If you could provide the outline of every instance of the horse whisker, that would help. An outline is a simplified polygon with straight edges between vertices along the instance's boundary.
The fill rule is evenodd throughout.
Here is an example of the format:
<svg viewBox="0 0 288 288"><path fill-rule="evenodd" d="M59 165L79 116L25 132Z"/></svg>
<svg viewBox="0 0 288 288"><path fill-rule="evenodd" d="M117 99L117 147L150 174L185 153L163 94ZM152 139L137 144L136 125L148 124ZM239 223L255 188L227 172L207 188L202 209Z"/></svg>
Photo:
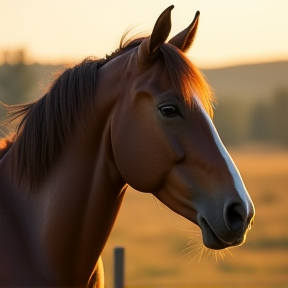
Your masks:
<svg viewBox="0 0 288 288"><path fill-rule="evenodd" d="M180 230L187 232L191 232L190 230L186 229L174 224L171 220L166 214L164 211L164 209L160 206L162 205L168 209L169 209L170 212L170 209L168 207L161 202L160 201L158 202L156 197L153 195L152 194L155 203L169 223L174 227ZM161 204L161 205L159 204L160 202Z"/></svg>
<svg viewBox="0 0 288 288"><path fill-rule="evenodd" d="M234 256L231 251L230 249L225 249L225 251L224 249L225 253L229 254L231 257L235 257Z"/></svg>

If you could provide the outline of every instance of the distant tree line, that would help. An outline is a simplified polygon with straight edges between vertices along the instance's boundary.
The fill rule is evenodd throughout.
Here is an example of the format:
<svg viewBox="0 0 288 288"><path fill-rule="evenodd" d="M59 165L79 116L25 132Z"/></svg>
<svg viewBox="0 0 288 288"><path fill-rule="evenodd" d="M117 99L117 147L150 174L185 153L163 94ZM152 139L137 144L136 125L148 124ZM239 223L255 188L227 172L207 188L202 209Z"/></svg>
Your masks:
<svg viewBox="0 0 288 288"><path fill-rule="evenodd" d="M9 53L5 50L2 54L2 61L3 63L0 67L0 101L4 102L7 104L15 104L24 101L24 98L28 93L31 88L35 83L33 78L31 74L31 69L29 69L29 66L25 65L25 51L20 50L13 53Z"/></svg>
<svg viewBox="0 0 288 288"><path fill-rule="evenodd" d="M228 145L235 145L253 141L255 142L276 143L288 147L288 88L281 88L276 91L269 100L266 100L254 102L252 101L248 103L244 101L226 98L220 100L215 112L214 122L224 143Z"/></svg>
<svg viewBox="0 0 288 288"><path fill-rule="evenodd" d="M214 122L223 141L226 145L239 145L244 143L253 141L269 143L277 143L288 147L288 87L275 91L274 95L271 95L270 99L256 102L252 100L248 101L228 97L224 98L219 97L219 103L216 108ZM30 65L25 65L25 53L22 51L17 51L14 56L6 53L2 58L4 60L0 66L0 101L9 104L15 104L25 102L31 100L31 91L37 91L37 97L42 96L37 86L53 71L59 69L59 66L43 66L38 64ZM0 120L4 117L3 110L0 109ZM43 83L44 86L48 83Z"/></svg>

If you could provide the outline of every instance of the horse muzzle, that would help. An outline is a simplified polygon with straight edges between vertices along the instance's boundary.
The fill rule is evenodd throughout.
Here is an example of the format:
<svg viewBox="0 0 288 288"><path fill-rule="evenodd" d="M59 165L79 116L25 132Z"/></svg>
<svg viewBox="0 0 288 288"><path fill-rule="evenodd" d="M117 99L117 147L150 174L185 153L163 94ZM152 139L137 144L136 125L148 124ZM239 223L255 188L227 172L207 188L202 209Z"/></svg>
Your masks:
<svg viewBox="0 0 288 288"><path fill-rule="evenodd" d="M254 208L247 214L242 204L234 203L235 204L228 205L224 208L223 219L222 221L214 221L216 217L205 217L198 213L197 217L197 221L200 228L202 232L203 242L206 247L216 250L224 249L229 247L242 245L245 241L247 232L252 228L254 220Z"/></svg>

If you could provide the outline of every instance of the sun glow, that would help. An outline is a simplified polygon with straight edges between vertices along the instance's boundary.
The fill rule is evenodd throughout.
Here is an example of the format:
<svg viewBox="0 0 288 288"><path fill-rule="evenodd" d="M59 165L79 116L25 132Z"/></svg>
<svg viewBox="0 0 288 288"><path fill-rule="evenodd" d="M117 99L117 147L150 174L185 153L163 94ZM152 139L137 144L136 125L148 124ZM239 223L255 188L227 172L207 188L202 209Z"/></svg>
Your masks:
<svg viewBox="0 0 288 288"><path fill-rule="evenodd" d="M57 63L77 62L91 55L102 57L117 47L123 32L132 25L138 25L137 30L142 31L151 31L155 18L172 2L167 0L159 1L137 1L121 0L93 1L87 0L79 1L60 1L52 0L48 1L28 0L24 1L14 0L0 0L0 52L23 49L27 51L27 58L28 62ZM272 1L263 1L257 0L248 2L223 0L219 2L210 0L204 1L174 0L175 8L172 13L173 21L171 37L188 25L197 9L201 12L199 28L191 53L193 60L198 66L207 68L247 63L264 62L278 60L288 60L288 39L285 34L283 27L288 27L287 13L288 9L288 1L284 0Z"/></svg>

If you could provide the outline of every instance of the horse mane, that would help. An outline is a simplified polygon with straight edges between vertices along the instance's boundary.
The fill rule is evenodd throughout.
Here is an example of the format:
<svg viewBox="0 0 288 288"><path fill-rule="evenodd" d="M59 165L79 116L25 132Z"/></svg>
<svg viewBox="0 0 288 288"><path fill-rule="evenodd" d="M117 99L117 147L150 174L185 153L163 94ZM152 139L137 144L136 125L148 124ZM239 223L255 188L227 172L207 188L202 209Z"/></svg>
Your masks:
<svg viewBox="0 0 288 288"><path fill-rule="evenodd" d="M1 139L0 140L0 160L1 160L11 147L13 144L15 140L15 135L17 134L13 133L12 134L5 138Z"/></svg>
<svg viewBox="0 0 288 288"><path fill-rule="evenodd" d="M129 31L122 35L119 48L109 55L102 59L85 58L81 63L67 69L56 78L46 93L39 99L33 102L27 104L13 105L7 105L0 103L7 111L7 118L1 125L6 125L15 120L21 119L12 138L1 139L0 144L0 160L17 139L18 144L16 154L16 158L18 165L19 184L24 173L32 189L36 187L40 180L48 171L59 155L69 135L72 132L75 120L83 117L84 113L81 113L92 101L96 89L97 81L97 73L98 69L113 59L125 53L132 48L139 46L144 37L137 38L133 37L126 40ZM213 114L213 94L209 85L201 73L186 57L181 51L168 43L164 43L161 47L161 51L165 61L167 69L174 87L178 94L183 96L185 101L188 105L192 104L192 95L197 93L211 118Z"/></svg>
<svg viewBox="0 0 288 288"><path fill-rule="evenodd" d="M5 106L8 116L5 125L19 118L21 119L20 123L17 128L15 140L19 144L16 151L17 167L20 182L24 172L33 188L41 177L46 173L59 154L67 137L72 129L74 119L80 114L79 112L84 106L88 104L93 95L96 85L96 81L97 61L90 59L85 59L82 63L66 70L56 79L47 93L38 100L31 103L18 105Z"/></svg>

